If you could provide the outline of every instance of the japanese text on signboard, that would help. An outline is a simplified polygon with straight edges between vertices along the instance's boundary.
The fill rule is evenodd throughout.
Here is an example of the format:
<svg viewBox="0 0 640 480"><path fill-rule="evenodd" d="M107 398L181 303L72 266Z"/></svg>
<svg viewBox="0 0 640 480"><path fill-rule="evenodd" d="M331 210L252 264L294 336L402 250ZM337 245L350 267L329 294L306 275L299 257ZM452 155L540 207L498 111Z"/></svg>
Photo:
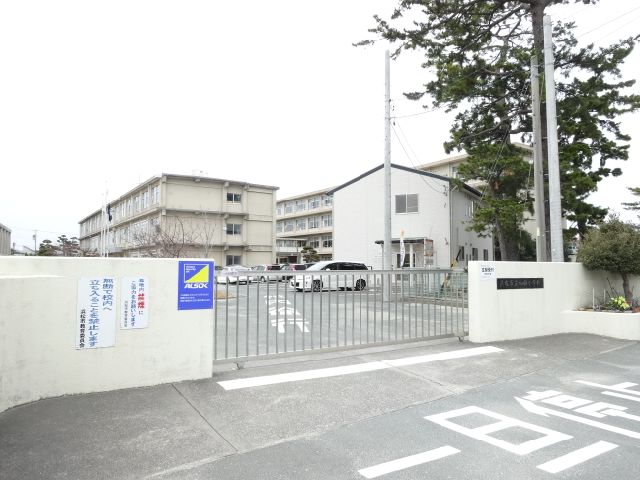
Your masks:
<svg viewBox="0 0 640 480"><path fill-rule="evenodd" d="M77 349L109 347L115 345L115 310L114 306L115 290L115 279L111 277L99 277L97 278L81 278L78 282L77 313L76 344Z"/></svg>
<svg viewBox="0 0 640 480"><path fill-rule="evenodd" d="M121 321L121 328L125 329L142 328L148 327L149 315L148 316L149 283L146 277L141 276L139 277L127 277L123 278L122 286Z"/></svg>

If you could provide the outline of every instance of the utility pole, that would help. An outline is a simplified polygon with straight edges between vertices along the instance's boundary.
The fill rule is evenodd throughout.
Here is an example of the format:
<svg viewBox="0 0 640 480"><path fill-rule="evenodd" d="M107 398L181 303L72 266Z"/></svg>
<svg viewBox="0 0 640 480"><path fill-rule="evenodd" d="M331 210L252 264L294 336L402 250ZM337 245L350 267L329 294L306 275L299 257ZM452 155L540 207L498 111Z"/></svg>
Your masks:
<svg viewBox="0 0 640 480"><path fill-rule="evenodd" d="M391 139L391 130L390 125L391 119L390 96L390 55L388 49L385 52L385 144L384 167L384 238L383 261L383 270L391 270L392 266L391 231L391 170L390 163L391 149L390 145ZM388 275L388 280L383 292L383 300L388 301L390 296L390 275Z"/></svg>
<svg viewBox="0 0 640 480"><path fill-rule="evenodd" d="M34 244L34 254L37 254L37 230L34 230L33 238Z"/></svg>
<svg viewBox="0 0 640 480"><path fill-rule="evenodd" d="M549 191L551 249L551 262L564 262L561 204L559 154L558 147L556 101L556 96L554 76L554 63L551 18L544 15L544 54L547 124Z"/></svg>
<svg viewBox="0 0 640 480"><path fill-rule="evenodd" d="M536 258L538 262L547 262L546 229L544 199L544 176L541 121L540 108L540 95L539 82L538 59L537 55L533 55L531 59L531 75L533 135L534 143L534 153L533 157L534 165L535 209L536 223L537 227L536 232Z"/></svg>

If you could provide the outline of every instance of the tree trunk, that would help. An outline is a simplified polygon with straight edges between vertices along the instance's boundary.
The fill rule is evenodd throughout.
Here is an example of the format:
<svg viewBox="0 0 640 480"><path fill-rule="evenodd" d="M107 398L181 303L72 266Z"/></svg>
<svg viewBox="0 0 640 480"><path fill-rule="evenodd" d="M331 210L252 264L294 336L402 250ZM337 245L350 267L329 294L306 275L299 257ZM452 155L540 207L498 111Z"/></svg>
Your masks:
<svg viewBox="0 0 640 480"><path fill-rule="evenodd" d="M625 298L627 302L631 307L633 298L632 295L632 291L630 287L629 277L627 273L621 273L622 278L623 282L623 290Z"/></svg>
<svg viewBox="0 0 640 480"><path fill-rule="evenodd" d="M496 223L496 233L498 238L498 242L500 250L501 260L504 261L520 261L519 252L517 239L514 239L507 235L505 233L499 220Z"/></svg>

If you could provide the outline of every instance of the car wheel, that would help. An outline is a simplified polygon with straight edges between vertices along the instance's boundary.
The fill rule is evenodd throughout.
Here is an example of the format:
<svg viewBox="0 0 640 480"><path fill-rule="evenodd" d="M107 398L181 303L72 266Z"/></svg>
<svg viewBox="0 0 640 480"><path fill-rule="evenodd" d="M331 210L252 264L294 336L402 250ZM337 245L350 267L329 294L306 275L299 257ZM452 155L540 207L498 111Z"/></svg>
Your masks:
<svg viewBox="0 0 640 480"><path fill-rule="evenodd" d="M314 280L312 286L312 291L316 292L320 292L322 289L322 282L319 280Z"/></svg>
<svg viewBox="0 0 640 480"><path fill-rule="evenodd" d="M357 279L355 286L355 290L358 291L364 290L365 286L366 288L366 283L364 280L360 279L358 281Z"/></svg>

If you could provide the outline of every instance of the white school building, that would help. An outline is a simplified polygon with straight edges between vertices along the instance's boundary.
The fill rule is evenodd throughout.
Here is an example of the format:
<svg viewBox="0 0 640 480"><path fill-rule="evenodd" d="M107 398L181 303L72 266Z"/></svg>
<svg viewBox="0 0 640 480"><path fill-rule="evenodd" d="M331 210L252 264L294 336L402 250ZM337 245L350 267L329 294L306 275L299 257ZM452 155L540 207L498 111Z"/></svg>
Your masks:
<svg viewBox="0 0 640 480"><path fill-rule="evenodd" d="M391 164L391 230L394 267L435 268L450 268L455 261L458 267L466 267L469 260L493 260L492 236L483 237L466 229L481 198L481 193L468 185L458 186L449 178L440 175ZM375 269L381 269L383 265L384 215L384 169L381 165L330 191L334 198L334 259L362 262ZM402 235L405 248L404 264L400 265L400 239Z"/></svg>

